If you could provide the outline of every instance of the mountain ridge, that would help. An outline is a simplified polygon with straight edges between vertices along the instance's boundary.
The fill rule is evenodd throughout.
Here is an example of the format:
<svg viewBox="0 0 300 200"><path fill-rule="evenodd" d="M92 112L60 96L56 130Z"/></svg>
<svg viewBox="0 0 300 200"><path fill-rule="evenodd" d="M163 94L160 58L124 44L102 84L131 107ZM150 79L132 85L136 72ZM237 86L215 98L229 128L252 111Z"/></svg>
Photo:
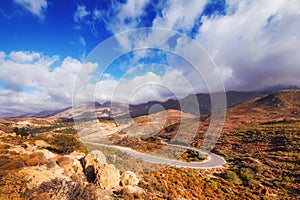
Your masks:
<svg viewBox="0 0 300 200"><path fill-rule="evenodd" d="M108 101L101 104L97 102L86 102L78 106L84 105L85 110L80 111L86 113L88 109L90 117L94 111L96 113L97 117L101 118L124 117L122 118L132 117L136 117L150 114L149 113L149 109L154 105L159 105L162 107L156 109L156 113L164 109L166 110L171 109L177 110L181 110L182 105L186 105L184 112L189 113L195 115L199 115L199 110L201 115L205 115L210 114L211 106L210 98L210 94L204 93L193 95L189 95L179 100L177 99L169 99L165 101L149 101L145 103L137 104L130 104L129 107L124 104L117 102L112 102ZM73 113L72 106L70 106L65 108L51 111L51 110L14 116L9 118L46 118L50 117L67 118L73 118ZM264 92L250 92L228 91L226 94L227 103L227 107L230 107L246 100L256 97L261 96L265 94ZM194 100L196 96L197 101ZM74 116L76 117L76 113Z"/></svg>

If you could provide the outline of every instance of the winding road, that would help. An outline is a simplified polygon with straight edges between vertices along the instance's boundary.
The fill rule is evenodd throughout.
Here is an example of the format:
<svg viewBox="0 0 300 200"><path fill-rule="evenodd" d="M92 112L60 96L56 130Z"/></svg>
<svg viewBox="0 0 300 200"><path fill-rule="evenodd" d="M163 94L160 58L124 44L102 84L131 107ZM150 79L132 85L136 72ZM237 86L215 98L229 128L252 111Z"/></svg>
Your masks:
<svg viewBox="0 0 300 200"><path fill-rule="evenodd" d="M138 159L141 159L146 162L154 163L158 164L167 165L178 167L189 168L200 169L204 169L221 168L226 163L225 159L213 153L204 153L207 154L207 160L205 160L201 162L185 162L159 157L152 155L144 153L139 152L131 149L132 148L118 146L114 145L109 145L92 142L83 141L83 143L90 144L90 145L106 147L117 149L128 154L133 156ZM175 146L184 148L189 149L196 150L203 154L204 152L200 150L195 148L185 147L177 145L173 145L169 144L171 146Z"/></svg>

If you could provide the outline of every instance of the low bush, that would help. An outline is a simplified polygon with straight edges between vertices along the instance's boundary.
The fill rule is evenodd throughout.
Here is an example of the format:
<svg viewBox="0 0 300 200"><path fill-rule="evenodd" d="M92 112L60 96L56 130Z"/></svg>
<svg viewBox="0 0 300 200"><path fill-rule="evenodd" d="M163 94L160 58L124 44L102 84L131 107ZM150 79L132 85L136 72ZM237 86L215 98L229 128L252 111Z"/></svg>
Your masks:
<svg viewBox="0 0 300 200"><path fill-rule="evenodd" d="M252 180L253 176L251 172L248 168L240 168L239 173L240 178L248 185L251 180Z"/></svg>
<svg viewBox="0 0 300 200"><path fill-rule="evenodd" d="M81 144L78 139L77 139L72 135L62 134L58 134L60 135L55 135L51 142L49 143L54 146L52 147L46 148L49 150L56 153L61 154L68 154L80 148L81 146Z"/></svg>
<svg viewBox="0 0 300 200"><path fill-rule="evenodd" d="M14 133L15 131L16 135L20 135L21 137L25 137L29 135L30 134L28 129L24 128L20 128L20 129L17 127L16 126L13 130Z"/></svg>
<svg viewBox="0 0 300 200"><path fill-rule="evenodd" d="M241 184L241 180L240 179L236 173L230 170L226 170L221 174L220 175L220 176L231 183L236 184Z"/></svg>

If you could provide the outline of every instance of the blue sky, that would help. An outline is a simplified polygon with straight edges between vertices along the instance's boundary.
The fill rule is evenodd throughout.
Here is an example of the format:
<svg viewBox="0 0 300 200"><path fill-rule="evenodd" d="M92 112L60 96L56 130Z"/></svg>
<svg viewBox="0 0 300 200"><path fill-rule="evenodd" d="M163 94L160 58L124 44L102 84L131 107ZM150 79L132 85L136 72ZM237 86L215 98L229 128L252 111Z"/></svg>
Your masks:
<svg viewBox="0 0 300 200"><path fill-rule="evenodd" d="M218 72L223 80L226 90L257 90L278 85L300 85L300 37L300 5L298 0L264 0L260 1L240 0L193 0L188 2L181 0L154 1L144 0L100 1L84 0L78 1L56 0L8 0L0 2L0 104L1 113L20 113L62 108L71 104L74 86L83 63L89 61L90 52L99 44L112 36L121 32L143 27L152 27L165 28L177 31L192 38L201 45L216 65L216 69L208 70L208 74ZM164 100L171 97L155 87L146 88L148 92L143 98L144 90L133 93L143 83L150 81L166 85L179 97L184 96L191 92L204 92L208 90L202 77L196 76L189 64L173 55L160 51L148 49L144 51L135 51L116 59L106 71L101 82L96 83L87 81L85 90L96 94L96 99L101 102L111 100L115 88L123 88L116 100L128 100L127 94L131 94L133 104L149 100ZM139 42L146 45L165 44L171 41L171 36L159 35L155 36L152 32L149 36L154 38L150 40L132 37L122 38L127 41L117 40L120 48L135 47ZM99 74L95 76L99 63L88 63L85 67L84 77L88 80L97 80ZM179 37L175 37L174 43L168 47L197 56L197 52L187 45L179 47ZM135 71L134 76L128 74L128 70ZM186 82L190 85L192 89L187 89ZM91 99L81 99L86 102ZM156 67L155 63L162 68Z"/></svg>
<svg viewBox="0 0 300 200"><path fill-rule="evenodd" d="M45 1L39 0L35 1L31 0L9 0L0 2L0 25L6 29L2 31L0 41L2 50L8 53L15 50L28 51L33 51L42 52L47 55L58 55L62 57L70 56L74 58L81 59L98 44L116 32L110 28L109 23L113 23L118 20L113 18L115 11L111 7L127 2L125 1L111 1L107 0L95 1L69 1L51 0ZM142 20L133 28L140 27L150 27L155 17L161 15L162 8L167 7L167 2L163 3L158 1L152 1L143 6L145 12L140 16ZM198 17L225 14L225 1L221 0L215 0L208 3ZM193 37L196 33L201 23L199 19L199 23L195 23L194 28L188 31L183 31L179 28L178 30L183 32ZM36 7L41 6L40 10L33 8L36 3ZM128 25L132 19L128 18ZM99 13L98 20L96 14ZM44 4L38 2L47 2Z"/></svg>
<svg viewBox="0 0 300 200"><path fill-rule="evenodd" d="M2 31L0 40L2 49L7 52L19 50L24 51L33 51L42 52L48 55L58 55L62 57L71 56L75 58L81 59L84 53L91 50L100 42L111 35L109 32L105 31L104 24L100 22L96 24L98 31L96 36L92 33L89 26L81 22L75 22L74 15L79 5L88 7L93 6L101 8L105 6L105 1L99 1L101 4L90 3L95 1L87 1L89 4L82 4L86 1L60 1L56 0L51 1L47 1L47 6L41 8L41 10L36 12L25 6L25 3L17 3L20 2L27 2L25 1L2 1L0 5L0 23L2 27L5 27L5 31ZM81 37L87 43L85 44L80 43Z"/></svg>

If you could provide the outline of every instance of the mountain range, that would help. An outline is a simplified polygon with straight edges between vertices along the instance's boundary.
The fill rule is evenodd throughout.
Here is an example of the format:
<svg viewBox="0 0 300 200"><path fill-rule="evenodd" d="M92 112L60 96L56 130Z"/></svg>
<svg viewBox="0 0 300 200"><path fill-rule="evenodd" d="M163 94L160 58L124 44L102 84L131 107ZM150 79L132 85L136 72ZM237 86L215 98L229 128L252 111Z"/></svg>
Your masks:
<svg viewBox="0 0 300 200"><path fill-rule="evenodd" d="M172 109L174 110L178 110L195 115L206 115L210 114L211 110L211 94L204 94L189 95L180 100L176 99L170 99L164 102L160 101L150 101L145 103L133 105L128 105L116 102L106 102L102 104L95 102L86 102L79 105L73 107L71 106L63 109L57 110L43 111L36 113L32 113L24 114L16 116L11 116L9 117L22 118L44 118L53 117L62 118L85 117L91 117L96 115L99 118L108 118L119 117L121 118L136 117L150 114L148 112L155 113L164 110ZM267 92L245 92L230 91L226 92L227 108L237 104L250 99L264 95ZM221 98L222 93L214 93L217 99L219 94ZM184 110L181 108L184 107ZM154 107L152 106L157 105Z"/></svg>

